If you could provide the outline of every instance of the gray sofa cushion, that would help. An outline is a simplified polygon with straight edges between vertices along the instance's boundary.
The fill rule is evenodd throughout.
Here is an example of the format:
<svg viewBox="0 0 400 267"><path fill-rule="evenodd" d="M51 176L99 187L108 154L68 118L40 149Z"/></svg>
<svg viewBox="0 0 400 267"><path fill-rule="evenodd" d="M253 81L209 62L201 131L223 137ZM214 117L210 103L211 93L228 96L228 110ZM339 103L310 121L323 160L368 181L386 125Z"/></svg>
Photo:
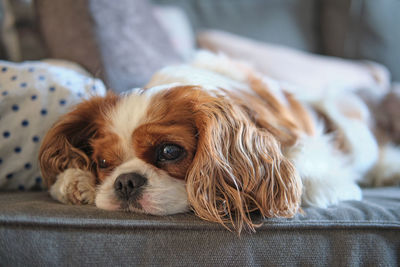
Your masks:
<svg viewBox="0 0 400 267"><path fill-rule="evenodd" d="M289 0L285 1L277 0L255 0L251 1L245 0L201 0L203 1L191 0L180 1L174 0L152 0L153 3L165 5L175 5L180 7L185 11L189 18L195 31L212 28L230 32L257 40L281 44L309 51L318 52L319 38L315 24L318 18L317 0Z"/></svg>
<svg viewBox="0 0 400 267"><path fill-rule="evenodd" d="M40 27L45 43L48 48L50 57L70 60L80 64L86 68L96 77L102 78L110 88L118 92L145 85L155 71L166 65L177 63L182 60L171 43L168 36L160 26L153 15L150 4L145 0L130 1L126 0L120 0L117 5L113 1L103 0L84 0L80 1L58 0L36 0L36 10L39 16Z"/></svg>
<svg viewBox="0 0 400 267"><path fill-rule="evenodd" d="M400 34L400 30L398 25L400 25L400 1L396 0L387 0L383 1L367 0L354 1L344 0L331 0L322 2L321 16L322 42L323 52L329 55L359 59L367 59L376 61L388 67L395 81L400 81Z"/></svg>
<svg viewBox="0 0 400 267"><path fill-rule="evenodd" d="M228 0L204 0L200 1L194 0L181 1L177 0L152 0L152 3L174 5L182 7L188 15L195 30L210 29L218 29L262 41L280 44L308 51L341 57L356 59L367 59L376 61L388 67L392 73L394 80L400 81L400 67L399 63L400 53L400 38L398 25L400 25L400 0L387 0L383 1L369 0L352 1L348 0L327 0L323 1L309 0L289 0L285 1L273 0L266 1L262 0L238 0L234 1Z"/></svg>
<svg viewBox="0 0 400 267"><path fill-rule="evenodd" d="M35 266L42 265L56 265L83 266L88 264L101 266L106 265L178 265L182 266L195 265L227 265L231 266L280 265L293 265L318 266L325 265L348 266L397 266L400 243L400 187L368 189L363 191L364 197L363 202L351 201L326 209L304 208L305 215L298 215L292 219L267 219L262 227L254 234L244 233L239 237L219 225L202 221L191 213L162 217L135 214L131 213L102 211L92 206L69 206L54 202L45 192L13 193L0 192L0 262L5 265L24 266L28 263Z"/></svg>

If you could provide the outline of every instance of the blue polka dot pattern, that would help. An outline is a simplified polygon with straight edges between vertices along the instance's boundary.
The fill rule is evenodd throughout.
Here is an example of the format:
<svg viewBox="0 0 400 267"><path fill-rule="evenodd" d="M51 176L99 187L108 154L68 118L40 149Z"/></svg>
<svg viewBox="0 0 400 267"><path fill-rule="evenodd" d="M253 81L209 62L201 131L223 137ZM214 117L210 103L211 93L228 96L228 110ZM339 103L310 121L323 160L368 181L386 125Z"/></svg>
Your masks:
<svg viewBox="0 0 400 267"><path fill-rule="evenodd" d="M19 106L15 104L12 106L12 110L14 111L18 111L19 110Z"/></svg>
<svg viewBox="0 0 400 267"><path fill-rule="evenodd" d="M7 149L0 149L0 190L27 190L43 188L44 181L40 174L36 158L45 130L51 127L57 119L65 113L70 106L91 95L105 95L105 87L100 80L90 78L72 68L39 62L9 63L2 61L0 65L0 105L3 109L0 115L0 146Z"/></svg>
<svg viewBox="0 0 400 267"><path fill-rule="evenodd" d="M23 127L27 127L29 125L29 121L27 120L23 120L21 123L21 124Z"/></svg>

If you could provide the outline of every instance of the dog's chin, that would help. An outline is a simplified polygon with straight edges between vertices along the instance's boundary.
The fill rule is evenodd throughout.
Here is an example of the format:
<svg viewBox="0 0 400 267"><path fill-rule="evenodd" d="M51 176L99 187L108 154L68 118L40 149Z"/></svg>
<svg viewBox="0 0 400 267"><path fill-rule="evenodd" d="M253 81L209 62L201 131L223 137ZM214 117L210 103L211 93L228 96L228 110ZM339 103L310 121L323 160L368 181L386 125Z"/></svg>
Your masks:
<svg viewBox="0 0 400 267"><path fill-rule="evenodd" d="M98 208L110 211L124 211L128 212L141 213L153 215L162 216L185 212L189 211L189 206L185 203L179 203L178 205L170 203L170 205L166 204L165 206L161 205L155 205L151 198L148 194L143 194L141 197L134 201L126 202L118 200L115 196L106 196L103 194L97 194L95 203Z"/></svg>
<svg viewBox="0 0 400 267"><path fill-rule="evenodd" d="M110 196L108 197L103 194L97 194L96 196L95 203L96 207L101 209L106 210L112 211L121 210L121 205L119 201L117 201L114 197Z"/></svg>

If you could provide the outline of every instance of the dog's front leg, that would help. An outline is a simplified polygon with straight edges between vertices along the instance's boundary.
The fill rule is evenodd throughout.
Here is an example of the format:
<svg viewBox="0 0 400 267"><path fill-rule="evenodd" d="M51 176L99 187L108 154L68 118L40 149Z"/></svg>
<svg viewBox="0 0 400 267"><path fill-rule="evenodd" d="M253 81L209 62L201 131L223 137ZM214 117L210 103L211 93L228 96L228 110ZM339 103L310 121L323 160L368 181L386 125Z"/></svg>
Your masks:
<svg viewBox="0 0 400 267"><path fill-rule="evenodd" d="M51 186L49 191L51 196L55 199L63 203L68 204L93 204L95 197L95 179L94 175L90 172L79 169L73 168L69 168L63 172L58 175L55 183Z"/></svg>

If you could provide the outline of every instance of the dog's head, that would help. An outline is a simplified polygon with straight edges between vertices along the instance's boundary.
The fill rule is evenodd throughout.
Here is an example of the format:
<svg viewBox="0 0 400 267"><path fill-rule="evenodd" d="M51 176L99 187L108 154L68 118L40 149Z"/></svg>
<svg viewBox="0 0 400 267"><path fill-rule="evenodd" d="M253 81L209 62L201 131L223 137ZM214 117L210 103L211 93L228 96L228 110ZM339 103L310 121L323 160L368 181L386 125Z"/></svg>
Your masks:
<svg viewBox="0 0 400 267"><path fill-rule="evenodd" d="M271 132L251 121L249 111L217 92L210 92L198 86L179 86L151 93L136 92L123 96L109 94L105 97L95 97L80 104L73 110L61 118L48 133L43 142L40 152L40 162L43 175L49 186L55 182L57 175L69 168L78 168L92 172L97 179L98 184L95 203L100 208L111 210L119 209L158 215L172 214L192 210L201 218L226 225L231 224L235 230L240 231L245 227L254 230L255 225L250 218L250 212L259 211L264 217L291 217L299 209L301 189L301 183L292 164L282 155L279 142Z"/></svg>

